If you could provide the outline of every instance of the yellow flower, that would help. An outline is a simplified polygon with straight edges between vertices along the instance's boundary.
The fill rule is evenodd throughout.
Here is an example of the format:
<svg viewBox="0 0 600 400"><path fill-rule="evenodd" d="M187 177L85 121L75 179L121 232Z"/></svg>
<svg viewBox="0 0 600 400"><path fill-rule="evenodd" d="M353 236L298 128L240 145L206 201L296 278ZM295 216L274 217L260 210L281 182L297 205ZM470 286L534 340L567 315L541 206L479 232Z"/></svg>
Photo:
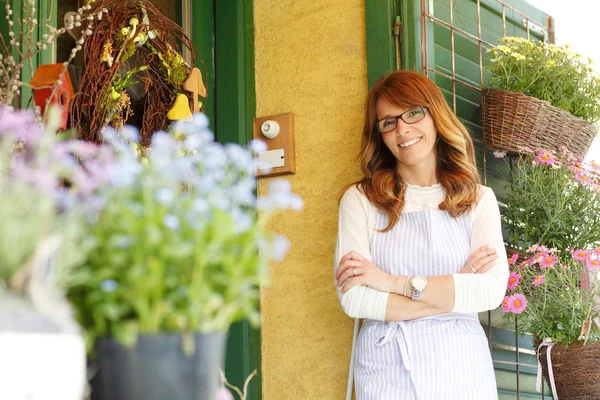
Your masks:
<svg viewBox="0 0 600 400"><path fill-rule="evenodd" d="M555 61L553 60L548 60L546 63L546 67L550 67L554 65L555 63Z"/></svg>
<svg viewBox="0 0 600 400"><path fill-rule="evenodd" d="M511 51L512 50L508 47L504 45L500 45L502 46L498 46L497 49L498 49L505 53L510 53Z"/></svg>
<svg viewBox="0 0 600 400"><path fill-rule="evenodd" d="M521 54L514 52L512 52L511 55L512 56L516 59L518 60L522 60L526 58L526 57Z"/></svg>
<svg viewBox="0 0 600 400"><path fill-rule="evenodd" d="M124 36L128 36L130 32L130 28L129 27L125 27L121 29L121 34Z"/></svg>

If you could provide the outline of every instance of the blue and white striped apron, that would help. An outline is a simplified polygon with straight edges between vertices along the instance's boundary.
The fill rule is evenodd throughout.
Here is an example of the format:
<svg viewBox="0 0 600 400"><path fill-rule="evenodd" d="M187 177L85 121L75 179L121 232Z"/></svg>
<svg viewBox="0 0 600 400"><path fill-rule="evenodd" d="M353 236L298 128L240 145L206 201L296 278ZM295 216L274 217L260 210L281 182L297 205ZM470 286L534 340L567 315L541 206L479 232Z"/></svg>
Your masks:
<svg viewBox="0 0 600 400"><path fill-rule="evenodd" d="M498 398L492 361L486 337L476 314L447 313L437 316L410 321L386 322L365 319L357 339L354 375L358 400L494 400ZM374 263L389 274L406 276L413 275L435 276L458 273L470 255L471 230L467 214L454 219L447 211L429 209L421 211L403 213L399 221L390 231L384 233L377 231L387 226L387 217L379 212L371 245L371 254Z"/></svg>

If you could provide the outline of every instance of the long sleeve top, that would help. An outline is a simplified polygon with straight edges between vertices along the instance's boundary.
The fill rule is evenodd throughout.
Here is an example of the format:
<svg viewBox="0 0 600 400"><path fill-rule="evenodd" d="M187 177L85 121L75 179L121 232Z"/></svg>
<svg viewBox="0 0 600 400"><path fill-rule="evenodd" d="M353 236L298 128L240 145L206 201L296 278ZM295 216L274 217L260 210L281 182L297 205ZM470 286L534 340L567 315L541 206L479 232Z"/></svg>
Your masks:
<svg viewBox="0 0 600 400"><path fill-rule="evenodd" d="M480 196L477 205L467 213L471 227L471 253L484 245L496 249L498 257L494 266L484 274L453 274L455 297L453 312L468 313L481 312L496 308L503 300L509 273L507 258L502 235L499 207L493 191L489 187L481 186ZM371 241L373 237L377 215L380 211L362 194L356 186L351 186L343 196L340 203L338 229L334 267L334 277L341 258L350 251L355 251L371 261ZM362 285L356 286L344 293L336 286L339 300L345 313L354 318L366 318L384 321L389 293L388 294ZM445 199L445 190L438 184L430 187L408 186L405 193L405 205L402 213L427 209L439 209L439 204Z"/></svg>

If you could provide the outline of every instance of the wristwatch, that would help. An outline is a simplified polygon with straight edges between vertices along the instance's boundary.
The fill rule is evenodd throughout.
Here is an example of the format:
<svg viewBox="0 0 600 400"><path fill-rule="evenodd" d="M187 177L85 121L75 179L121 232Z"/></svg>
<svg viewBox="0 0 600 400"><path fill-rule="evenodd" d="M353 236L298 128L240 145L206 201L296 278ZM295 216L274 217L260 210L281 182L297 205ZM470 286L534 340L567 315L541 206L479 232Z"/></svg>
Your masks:
<svg viewBox="0 0 600 400"><path fill-rule="evenodd" d="M416 301L420 301L420 296L427 286L428 283L427 279L423 276L414 276L411 280L410 282L412 287L412 299Z"/></svg>

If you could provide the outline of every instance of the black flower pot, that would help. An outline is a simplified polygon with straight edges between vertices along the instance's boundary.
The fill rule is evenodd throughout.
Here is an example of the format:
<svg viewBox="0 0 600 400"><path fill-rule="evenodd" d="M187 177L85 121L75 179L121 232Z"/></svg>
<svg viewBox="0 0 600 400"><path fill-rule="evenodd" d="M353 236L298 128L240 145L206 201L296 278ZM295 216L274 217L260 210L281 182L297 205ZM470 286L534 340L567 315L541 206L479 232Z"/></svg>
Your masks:
<svg viewBox="0 0 600 400"><path fill-rule="evenodd" d="M91 385L91 400L214 400L220 383L219 368L224 369L226 333L198 334L193 335L195 350L189 357L182 351L182 334L161 334L140 336L135 346L128 348L123 346L111 338L99 339L96 343L96 354Z"/></svg>

